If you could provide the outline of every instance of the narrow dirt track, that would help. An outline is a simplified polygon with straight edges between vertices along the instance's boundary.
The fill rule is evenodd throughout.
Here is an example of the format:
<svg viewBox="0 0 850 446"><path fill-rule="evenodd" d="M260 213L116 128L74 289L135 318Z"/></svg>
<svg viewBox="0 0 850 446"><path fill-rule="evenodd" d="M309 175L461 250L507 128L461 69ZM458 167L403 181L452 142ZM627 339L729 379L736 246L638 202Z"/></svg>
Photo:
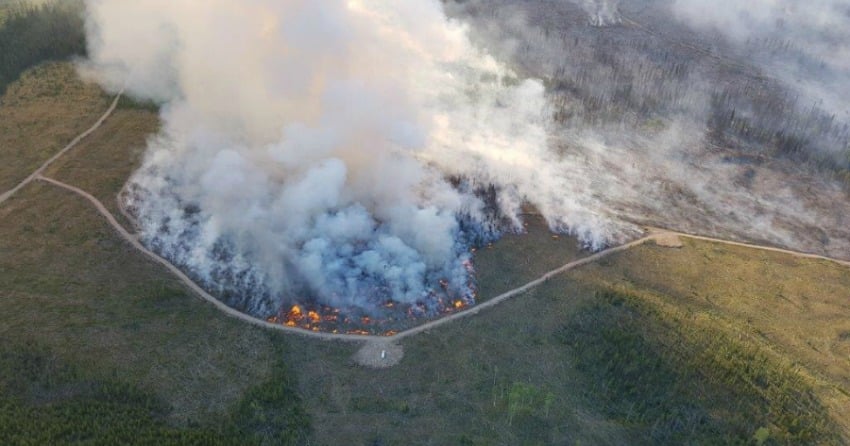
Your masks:
<svg viewBox="0 0 850 446"><path fill-rule="evenodd" d="M141 244L137 236L126 230L100 201L88 193L78 188L38 174L35 179L52 184L77 194L91 202L117 232L136 249L166 268L189 287L197 295L227 315L257 326L281 331L301 336L330 341L365 342L395 342L477 314L531 290L558 275L659 238L674 236L791 255L796 257L828 261L850 267L850 262L813 254L799 252L778 248L747 244L665 230L658 230L632 242L604 250L587 257L568 263L543 275L539 278L482 303L467 309L395 334L390 336L339 334L315 332L268 322L243 313L228 306L207 292L178 268Z"/></svg>
<svg viewBox="0 0 850 446"><path fill-rule="evenodd" d="M373 341L386 339L385 337L375 336L361 336L315 332L270 323L238 311L228 306L208 293L178 268L166 260L142 245L137 236L127 231L98 199L81 189L38 174L35 179L60 187L83 197L93 204L120 236L145 255L165 267L199 296L227 315L258 326L284 331L295 334L326 340L363 341Z"/></svg>
<svg viewBox="0 0 850 446"><path fill-rule="evenodd" d="M107 111L96 121L94 125L87 130L76 137L63 148L44 163L30 175L20 183L13 188L0 195L0 204L2 204L24 187L33 181L39 176L53 163L77 145L84 139L94 132L109 118L116 108L123 94L123 91L115 97Z"/></svg>
<svg viewBox="0 0 850 446"><path fill-rule="evenodd" d="M531 282L502 294L483 303L475 305L465 310L398 333L392 338L401 339L422 333L459 319L475 315L482 311L500 304L507 300L522 294L542 284L558 275L617 253L624 251L653 239L662 235L664 233L655 233L626 244L604 250L587 257L569 263L551 271Z"/></svg>
<svg viewBox="0 0 850 446"><path fill-rule="evenodd" d="M587 257L566 264L545 274L539 278L482 303L453 314L389 336L342 334L315 332L268 322L243 313L228 306L207 292L177 267L144 246L139 240L138 236L129 232L98 199L80 188L43 176L43 172L54 162L99 128L114 111L121 97L119 93L103 116L90 128L77 137L14 188L0 195L0 205L26 185L36 180L45 182L79 195L92 203L108 222L131 246L167 269L202 299L213 305L220 311L227 315L256 326L285 332L296 335L328 341L379 343L396 342L408 337L423 333L463 318L470 317L522 294L542 284L560 274L653 240L673 236L784 254L802 258L828 261L850 267L850 262L819 255L794 251L786 249L737 242L661 229L651 229L647 235L629 243L604 250ZM125 212L126 217L132 221L132 217ZM119 208L124 211L119 199Z"/></svg>
<svg viewBox="0 0 850 446"><path fill-rule="evenodd" d="M800 258L819 260L832 262L844 266L850 267L850 261L814 254L790 250L781 248L737 242L692 234L673 232L675 231L665 231L665 232L674 234L680 237L717 243L731 246L735 246L764 251L779 253L789 255Z"/></svg>
<svg viewBox="0 0 850 446"><path fill-rule="evenodd" d="M441 326L465 317L469 317L528 291L559 274L644 243L667 233L654 233L630 243L602 251L588 257L569 263L547 273L537 279L522 286L502 294L481 304L473 306L465 310L389 336L338 334L311 331L268 322L243 313L228 306L207 292L178 268L162 257L146 248L139 240L137 236L127 231L98 199L79 188L39 174L34 179L54 185L79 195L92 203L119 235L136 249L163 266L184 283L197 295L227 315L257 326L313 338L332 341L367 342L376 342L397 341Z"/></svg>

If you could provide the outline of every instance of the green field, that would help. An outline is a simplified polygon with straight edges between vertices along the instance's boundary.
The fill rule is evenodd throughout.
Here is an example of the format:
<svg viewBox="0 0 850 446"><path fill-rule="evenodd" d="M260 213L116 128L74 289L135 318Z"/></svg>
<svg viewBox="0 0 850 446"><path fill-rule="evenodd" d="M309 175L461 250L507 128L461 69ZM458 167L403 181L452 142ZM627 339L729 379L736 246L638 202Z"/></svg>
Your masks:
<svg viewBox="0 0 850 446"><path fill-rule="evenodd" d="M45 183L33 183L0 207L0 444L300 444L319 445L842 444L850 437L850 277L845 269L830 263L688 240L680 250L645 245L572 272L484 313L402 341L405 356L397 367L375 370L356 365L352 359L359 345L318 341L259 329L227 317L191 294L177 279L125 243L85 199ZM7 89L0 105L0 138L0 191L8 189L90 124L108 107L108 96L77 79L68 63L51 63L29 71ZM125 101L103 127L49 169L47 175L89 191L115 212L115 195L139 161L147 139L159 126L155 111ZM476 265L482 298L489 298L581 255L572 239L552 237L538 221L530 218L529 235L512 236L478 253Z"/></svg>

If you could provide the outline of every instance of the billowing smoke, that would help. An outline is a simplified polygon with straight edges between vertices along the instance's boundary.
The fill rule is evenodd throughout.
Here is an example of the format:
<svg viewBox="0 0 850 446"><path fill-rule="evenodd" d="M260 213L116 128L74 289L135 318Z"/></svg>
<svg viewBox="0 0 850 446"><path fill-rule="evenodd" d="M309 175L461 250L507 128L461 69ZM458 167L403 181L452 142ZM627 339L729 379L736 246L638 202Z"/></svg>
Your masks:
<svg viewBox="0 0 850 446"><path fill-rule="evenodd" d="M592 197L583 193L581 184L566 177L564 167L583 175L548 148L550 118L541 81L523 79L469 42L466 25L447 19L438 0L399 1L213 0L200 7L192 0L148 0L136 2L89 0L88 29L91 59L81 69L114 92L124 87L129 95L162 103L164 128L151 142L143 165L131 180L126 202L139 219L145 243L189 272L236 307L258 315L271 315L287 302L311 300L323 305L367 311L388 301L423 304L433 311L441 298L471 300L470 246L521 226L518 216L524 203L532 203L546 215L553 229L572 232L593 249L626 238L634 229L606 215ZM479 198L486 189L497 192L488 201Z"/></svg>
<svg viewBox="0 0 850 446"><path fill-rule="evenodd" d="M145 242L238 308L265 316L287 303L308 301L367 312L390 301L437 309L448 300L470 300L472 292L469 247L520 227L521 208L529 203L543 214L553 230L571 233L592 250L629 239L642 223L729 238L747 239L846 257L850 244L847 186L850 182L846 79L846 13L838 2L817 1L806 12L788 2L757 2L702 10L700 1L527 0L358 0L326 2L303 0L211 0L201 9L192 0L88 1L90 60L80 68L111 90L162 103L163 130L151 143L143 166L133 177L125 200L139 218Z"/></svg>

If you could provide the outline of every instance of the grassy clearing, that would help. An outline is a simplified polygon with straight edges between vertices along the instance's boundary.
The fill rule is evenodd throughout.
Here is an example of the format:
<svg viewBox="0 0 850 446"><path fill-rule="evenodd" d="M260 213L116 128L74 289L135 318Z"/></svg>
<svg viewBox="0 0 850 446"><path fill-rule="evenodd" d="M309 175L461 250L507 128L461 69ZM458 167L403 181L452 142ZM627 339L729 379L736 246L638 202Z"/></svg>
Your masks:
<svg viewBox="0 0 850 446"><path fill-rule="evenodd" d="M116 198L124 183L139 164L144 153L147 139L159 130L159 118L157 112L143 109L119 107L98 131L85 140L49 168L46 175L66 183L72 184L90 193L97 198L126 226L130 223L123 221L123 216L118 208Z"/></svg>
<svg viewBox="0 0 850 446"><path fill-rule="evenodd" d="M92 125L108 109L109 99L98 87L84 83L79 79L72 65L68 63L49 63L35 68L24 74L21 79L10 85L0 101L0 191L6 191L13 187L74 138Z"/></svg>
<svg viewBox="0 0 850 446"><path fill-rule="evenodd" d="M294 366L301 375L301 387L308 410L315 421L315 444L395 445L400 444L522 445L527 444L627 444L631 434L623 426L609 422L591 406L585 405L578 395L581 382L572 365L569 352L554 340L553 331L574 313L579 300L562 300L555 306L544 293L533 293L474 318L446 326L438 331L404 340L405 356L401 364L390 369L371 370L353 366L350 359L355 350L350 347L309 342Z"/></svg>
<svg viewBox="0 0 850 446"><path fill-rule="evenodd" d="M92 379L48 351L31 344L11 348L4 345L0 353L0 416L0 440L5 444L62 444L75 442L93 444L154 444L157 440L169 443L237 444L232 437L228 440L219 429L205 428L176 429L163 422L162 413L167 409L150 395L115 379Z"/></svg>
<svg viewBox="0 0 850 446"><path fill-rule="evenodd" d="M500 239L498 243L482 248L475 253L476 278L479 286L479 298L482 302L529 282L556 268L587 255L574 238L553 236L549 231L546 223L539 215L527 215L524 234L509 234Z"/></svg>

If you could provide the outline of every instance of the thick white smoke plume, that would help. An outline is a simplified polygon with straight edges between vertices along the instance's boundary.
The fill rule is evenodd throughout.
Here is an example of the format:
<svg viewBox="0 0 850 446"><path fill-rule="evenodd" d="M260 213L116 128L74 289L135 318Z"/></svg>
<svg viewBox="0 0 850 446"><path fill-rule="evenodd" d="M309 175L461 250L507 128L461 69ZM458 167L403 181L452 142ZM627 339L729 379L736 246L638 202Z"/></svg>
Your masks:
<svg viewBox="0 0 850 446"><path fill-rule="evenodd" d="M114 92L124 87L131 96L162 102L164 129L150 144L143 166L132 178L127 200L140 222L145 242L204 282L234 306L258 315L270 315L290 301L314 300L319 304L366 310L389 300L435 308L438 293L461 299L470 299L469 247L475 240L493 236L505 222L518 229L520 205L527 200L544 212L553 229L571 231L591 248L622 239L633 230L628 224L614 223L591 198L563 176L565 165L549 149L544 89L540 81L520 79L503 65L470 44L464 24L447 20L439 0L360 0L338 1L292 0L210 0L201 6L193 0L87 1L90 59L81 69ZM474 192L494 185L497 193L487 204Z"/></svg>

